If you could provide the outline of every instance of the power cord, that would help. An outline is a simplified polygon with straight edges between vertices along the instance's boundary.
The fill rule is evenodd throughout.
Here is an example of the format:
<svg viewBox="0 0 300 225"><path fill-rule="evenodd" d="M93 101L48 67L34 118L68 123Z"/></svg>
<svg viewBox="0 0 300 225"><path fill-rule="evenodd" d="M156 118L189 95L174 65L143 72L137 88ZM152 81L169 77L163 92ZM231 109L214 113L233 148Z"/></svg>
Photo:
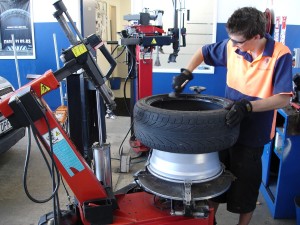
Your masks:
<svg viewBox="0 0 300 225"><path fill-rule="evenodd" d="M53 200L53 206L54 224L57 225L60 223L58 217L60 214L59 202L58 195L58 191L60 183L60 175L56 165L53 157L54 153L53 151L52 136L50 127L49 122L43 110L41 110L43 113L43 117L47 125L49 135L50 149L50 153L48 150L47 152L52 162L52 166L50 169L50 165L43 151L37 136L41 138L43 136L39 133L25 107L21 101L17 98L16 102L26 117L29 122L30 126L28 128L28 141L26 157L24 168L23 178L23 182L24 190L28 198L32 201L36 203L43 203ZM37 199L32 196L29 191L27 185L27 181L28 167L30 158L31 146L31 138L30 127L32 127L32 132L39 149L46 164L50 174L52 178L52 185L53 191L50 197L43 199ZM55 177L55 171L56 173L56 180ZM57 179L57 184L56 182Z"/></svg>
<svg viewBox="0 0 300 225"><path fill-rule="evenodd" d="M119 147L119 156L122 156L123 154L123 145L127 137L133 126L133 122L132 121L130 128L129 128L127 133L126 134Z"/></svg>
<svg viewBox="0 0 300 225"><path fill-rule="evenodd" d="M126 48L129 54L131 59L130 62L130 66L127 76L126 76L124 85L123 90L123 97L126 109L130 117L132 116L131 113L131 112L128 105L126 100L127 98L126 93L126 89L127 83L129 79L133 80L136 79L136 76L132 77L130 76L132 71L134 67L135 57L133 56L135 56L130 49L126 46Z"/></svg>

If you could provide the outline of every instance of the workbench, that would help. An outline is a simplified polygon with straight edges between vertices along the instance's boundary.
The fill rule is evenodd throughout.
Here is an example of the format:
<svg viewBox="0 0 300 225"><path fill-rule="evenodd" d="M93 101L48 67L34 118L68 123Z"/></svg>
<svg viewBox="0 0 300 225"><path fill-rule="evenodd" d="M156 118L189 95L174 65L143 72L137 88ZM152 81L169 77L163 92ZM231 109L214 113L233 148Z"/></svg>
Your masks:
<svg viewBox="0 0 300 225"><path fill-rule="evenodd" d="M283 219L284 218L296 218L294 198L300 195L300 113L291 106L277 110L276 127L276 131L274 139L272 141L265 145L262 160L263 167L262 176L262 181L260 190L268 206L273 218Z"/></svg>

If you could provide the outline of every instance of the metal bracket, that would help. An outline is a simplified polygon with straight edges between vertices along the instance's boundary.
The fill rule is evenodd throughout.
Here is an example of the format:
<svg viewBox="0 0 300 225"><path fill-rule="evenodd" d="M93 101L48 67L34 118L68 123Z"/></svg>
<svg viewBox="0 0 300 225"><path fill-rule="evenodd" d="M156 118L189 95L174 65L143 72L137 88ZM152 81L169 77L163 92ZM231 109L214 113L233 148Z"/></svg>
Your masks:
<svg viewBox="0 0 300 225"><path fill-rule="evenodd" d="M186 180L184 183L184 204L186 205L190 205L191 201L191 190L192 182L190 180Z"/></svg>
<svg viewBox="0 0 300 225"><path fill-rule="evenodd" d="M206 90L206 87L200 86L192 86L189 88L192 92L193 91L197 94L202 94L200 93Z"/></svg>

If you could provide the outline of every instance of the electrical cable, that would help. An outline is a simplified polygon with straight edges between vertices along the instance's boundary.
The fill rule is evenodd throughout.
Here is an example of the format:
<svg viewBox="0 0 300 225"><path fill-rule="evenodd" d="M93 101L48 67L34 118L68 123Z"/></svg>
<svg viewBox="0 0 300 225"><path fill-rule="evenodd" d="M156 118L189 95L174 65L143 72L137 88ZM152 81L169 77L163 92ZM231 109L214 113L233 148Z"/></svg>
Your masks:
<svg viewBox="0 0 300 225"><path fill-rule="evenodd" d="M43 118L45 119L48 129L50 141L50 151L51 152L47 151L52 161L52 169L51 171L49 163L44 153L37 138L38 135L41 139L41 135L36 128L33 121L32 120L25 107L19 99L16 99L16 102L25 115L30 124L30 125L33 129L32 130L35 139L39 149L43 157L52 178L53 187L53 191L50 197L40 200L35 198L29 193L27 185L27 177L29 161L30 157L31 145L31 137L30 132L28 132L28 141L26 158L25 162L23 178L23 182L24 190L28 198L32 201L36 203L43 203L47 202L52 199L53 199L53 205L54 223L55 225L59 225L58 216L60 213L58 196L58 192L60 181L60 175L54 160L53 155L53 151L52 136L48 119L46 117L43 110L42 109L43 114ZM56 171L57 184L56 185L54 170ZM28 131L30 131L29 127Z"/></svg>
<svg viewBox="0 0 300 225"><path fill-rule="evenodd" d="M63 185L65 191L70 205L72 204L71 201L71 197L68 190L67 189L65 184L63 180L63 178L64 177L60 176L61 180L61 182Z"/></svg>
<svg viewBox="0 0 300 225"><path fill-rule="evenodd" d="M29 162L31 150L31 142L30 127L28 127L28 140L27 151L25 161L23 177L23 184L25 192L25 193L30 200L36 203L43 203L47 202L53 198L54 194L53 192L52 194L49 198L41 200L36 199L30 195L30 194L27 187L27 175ZM50 166L48 161L45 157L44 152L43 154L43 158L46 159L46 165L47 165L49 172L50 170L50 174L52 177ZM39 144L38 145L40 148Z"/></svg>
<svg viewBox="0 0 300 225"><path fill-rule="evenodd" d="M125 105L130 117L131 117L131 113L127 104L126 99L126 87L127 83L131 73L134 66L134 59L133 55L132 55L130 50L128 49L129 52L131 57L131 61L130 59L131 64L127 77L126 76L124 86L123 88L123 92ZM119 154L121 157L123 150L123 144L125 141L129 133L132 129L134 123L133 121L129 129L121 143L119 149ZM134 78L130 78L131 79L136 79Z"/></svg>
<svg viewBox="0 0 300 225"><path fill-rule="evenodd" d="M117 44L114 48L111 53L112 56L114 52L115 52L119 45Z"/></svg>
<svg viewBox="0 0 300 225"><path fill-rule="evenodd" d="M112 160L121 160L118 158L109 158Z"/></svg>
<svg viewBox="0 0 300 225"><path fill-rule="evenodd" d="M127 100L126 92L126 88L128 80L128 75L125 79L123 91L123 96L124 94L123 98L125 106L129 116L131 117L131 115L132 117L131 112L127 103L126 98Z"/></svg>
<svg viewBox="0 0 300 225"><path fill-rule="evenodd" d="M130 161L130 164L136 164L147 161L147 158L142 160L136 161L132 162L134 161ZM133 157L132 159L134 159Z"/></svg>
<svg viewBox="0 0 300 225"><path fill-rule="evenodd" d="M58 192L56 192L53 199L53 210L54 224L57 225L55 224L59 225L59 219L61 215L60 207L59 202ZM45 113L43 113L43 117L46 122L48 130L49 138L50 149L51 155L52 156L54 155L53 145L52 138L52 134L50 126L48 119L45 115ZM55 162L52 157L52 170L52 171L56 170L57 174L58 187L59 187L60 179L60 175L58 170L57 169ZM53 171L52 182L53 190L55 190L56 186L55 177Z"/></svg>
<svg viewBox="0 0 300 225"><path fill-rule="evenodd" d="M29 131L28 133L28 140L27 151L24 168L23 180L23 184L25 192L25 193L31 201L35 202L36 203L45 203L51 200L54 196L55 192L57 192L58 188L58 186L51 195L51 196L45 199L41 200L35 199L29 192L27 186L27 177L29 161L30 157L31 146L31 136ZM48 160L47 160L45 155L44 152L43 152L39 142L35 136L36 135L34 135L36 142L41 153L43 157L51 176L52 176L52 174ZM33 130L32 132L35 134L35 133ZM29 127L28 129L30 130Z"/></svg>
<svg viewBox="0 0 300 225"><path fill-rule="evenodd" d="M133 122L132 121L130 128L129 128L127 133L126 134L119 147L119 156L121 156L123 152L123 148L122 148L125 141L127 137L133 126Z"/></svg>
<svg viewBox="0 0 300 225"><path fill-rule="evenodd" d="M124 52L126 49L126 47L124 45L123 48L121 52L115 57L114 58L114 59L118 59Z"/></svg>
<svg viewBox="0 0 300 225"><path fill-rule="evenodd" d="M130 63L131 63L127 76L126 76L124 85L123 90L123 95L124 95L123 97L126 109L130 117L131 117L131 112L127 103L126 98L127 98L126 95L126 88L128 80L129 79L133 80L137 77L130 77L132 71L134 67L134 56L128 47L126 45L126 49L127 49L129 53L131 58Z"/></svg>
<svg viewBox="0 0 300 225"><path fill-rule="evenodd" d="M130 77L131 74L135 64L135 54L127 47L129 46L125 46L122 51L118 55L115 59L119 57L125 50L127 50L130 56L130 65L128 73L125 79L125 82L123 88L123 97L126 109L130 117L131 117L131 112L127 103L126 98L126 87L129 79L133 80L136 79L136 76ZM132 129L134 122L132 122L131 125L122 141L119 147L119 156L121 157L123 153L123 145L130 132ZM120 160L120 168L121 166L121 159L117 159L115 160ZM116 48L113 51L113 53L116 49Z"/></svg>

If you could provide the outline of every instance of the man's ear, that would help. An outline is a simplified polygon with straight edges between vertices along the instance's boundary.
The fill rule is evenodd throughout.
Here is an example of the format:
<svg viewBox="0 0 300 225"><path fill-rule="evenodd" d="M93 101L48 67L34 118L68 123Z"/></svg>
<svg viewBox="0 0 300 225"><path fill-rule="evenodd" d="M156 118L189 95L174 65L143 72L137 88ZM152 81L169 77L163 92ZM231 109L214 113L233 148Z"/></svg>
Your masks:
<svg viewBox="0 0 300 225"><path fill-rule="evenodd" d="M255 35L254 37L256 40L264 38L259 34Z"/></svg>

